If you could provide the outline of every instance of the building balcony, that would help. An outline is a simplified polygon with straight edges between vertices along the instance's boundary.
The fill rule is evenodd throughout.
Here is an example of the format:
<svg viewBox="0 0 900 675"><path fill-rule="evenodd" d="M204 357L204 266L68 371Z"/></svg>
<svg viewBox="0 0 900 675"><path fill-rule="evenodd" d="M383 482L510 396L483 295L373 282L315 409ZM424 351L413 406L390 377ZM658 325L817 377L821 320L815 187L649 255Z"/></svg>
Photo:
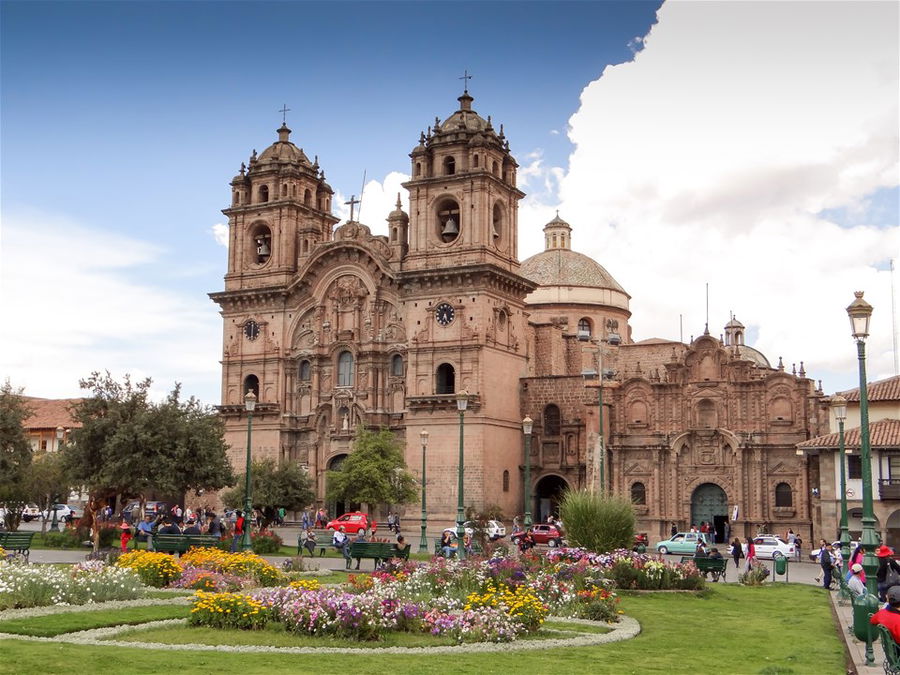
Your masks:
<svg viewBox="0 0 900 675"><path fill-rule="evenodd" d="M900 479L881 479L878 481L879 487L879 496L881 500L900 500Z"/></svg>

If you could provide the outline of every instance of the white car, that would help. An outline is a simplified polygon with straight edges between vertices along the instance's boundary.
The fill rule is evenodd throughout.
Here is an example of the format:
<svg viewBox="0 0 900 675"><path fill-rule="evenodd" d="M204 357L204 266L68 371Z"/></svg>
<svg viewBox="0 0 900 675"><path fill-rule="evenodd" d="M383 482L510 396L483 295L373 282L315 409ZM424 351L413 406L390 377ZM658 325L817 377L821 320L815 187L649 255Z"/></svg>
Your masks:
<svg viewBox="0 0 900 675"><path fill-rule="evenodd" d="M491 541L495 541L506 536L506 529L504 525L498 521L494 520L486 521L485 532ZM468 536L473 536L475 531L475 523L467 520L464 524L465 531ZM445 531L450 531L455 534L456 532L456 526L455 525L445 528Z"/></svg>
<svg viewBox="0 0 900 675"><path fill-rule="evenodd" d="M52 520L53 515L53 511L56 511L57 519L69 522L78 518L79 516L77 512L71 507L65 504L56 504L40 516L48 521Z"/></svg>
<svg viewBox="0 0 900 675"><path fill-rule="evenodd" d="M33 504L29 504L23 509L21 517L23 521L30 522L31 520L40 518L41 515L39 507L35 504L31 503Z"/></svg>
<svg viewBox="0 0 900 675"><path fill-rule="evenodd" d="M795 548L793 544L789 544L779 537L772 535L758 535L753 541L756 557L760 559L768 559L791 558L795 556Z"/></svg>

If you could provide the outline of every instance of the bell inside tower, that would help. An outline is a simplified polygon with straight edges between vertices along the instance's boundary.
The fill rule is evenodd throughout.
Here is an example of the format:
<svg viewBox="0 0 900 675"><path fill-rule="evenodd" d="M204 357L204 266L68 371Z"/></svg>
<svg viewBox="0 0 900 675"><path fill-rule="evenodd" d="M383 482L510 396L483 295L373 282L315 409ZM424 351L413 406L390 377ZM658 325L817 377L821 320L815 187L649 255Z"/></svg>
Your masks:
<svg viewBox="0 0 900 675"><path fill-rule="evenodd" d="M448 200L440 204L438 211L438 216L439 230L441 239L445 244L454 241L458 236L460 232L460 212L459 205L454 201Z"/></svg>

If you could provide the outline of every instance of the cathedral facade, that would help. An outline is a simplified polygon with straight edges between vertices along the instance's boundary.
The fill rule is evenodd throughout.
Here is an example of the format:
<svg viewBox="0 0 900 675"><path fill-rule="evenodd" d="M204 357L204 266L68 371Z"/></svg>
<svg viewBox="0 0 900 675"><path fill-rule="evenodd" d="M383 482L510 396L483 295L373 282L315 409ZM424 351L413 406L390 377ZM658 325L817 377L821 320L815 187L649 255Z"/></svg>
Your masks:
<svg viewBox="0 0 900 675"><path fill-rule="evenodd" d="M234 465L240 470L247 450L243 393L251 389L259 399L253 421L252 456L302 464L314 479L318 502L339 513L350 505L326 503L325 478L352 450L354 429L360 425L390 428L405 446L407 464L417 477L426 451L429 522L449 524L455 519L460 432L465 453L464 502L477 508L497 505L508 517L523 512L527 493L536 521L552 513L565 487L590 487L627 495L635 502L642 529L655 535L702 520L728 525L735 534L756 532L762 525L810 533L809 468L794 446L824 430L823 396L803 370L789 373L743 343L743 326L733 319L720 339L705 333L688 344L654 339L634 342L629 324L631 298L600 264L572 249L572 227L558 216L545 226L545 250L521 263L518 258L517 167L503 130L472 110L473 97L464 91L456 111L432 125L410 152L409 214L398 205L387 217L387 237L352 219L340 224L331 213L332 192L321 167L290 140L290 129L282 124L277 141L249 162L231 182L228 267L224 290L211 294L223 316L222 405ZM522 419L534 419L530 456L526 461ZM462 417L456 408L459 392L467 393L468 406ZM526 462L530 467L531 485L524 485ZM427 449L419 440L428 431Z"/></svg>

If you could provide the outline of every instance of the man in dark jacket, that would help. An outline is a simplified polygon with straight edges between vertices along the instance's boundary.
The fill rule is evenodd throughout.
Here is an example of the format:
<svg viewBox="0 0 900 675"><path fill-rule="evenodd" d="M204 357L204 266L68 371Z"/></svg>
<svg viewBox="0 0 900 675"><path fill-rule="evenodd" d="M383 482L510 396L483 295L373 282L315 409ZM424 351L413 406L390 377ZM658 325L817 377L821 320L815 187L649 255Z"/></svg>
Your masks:
<svg viewBox="0 0 900 675"><path fill-rule="evenodd" d="M833 557L832 552L834 547L830 544L827 544L820 549L819 562L822 570L823 588L830 589L832 579Z"/></svg>

